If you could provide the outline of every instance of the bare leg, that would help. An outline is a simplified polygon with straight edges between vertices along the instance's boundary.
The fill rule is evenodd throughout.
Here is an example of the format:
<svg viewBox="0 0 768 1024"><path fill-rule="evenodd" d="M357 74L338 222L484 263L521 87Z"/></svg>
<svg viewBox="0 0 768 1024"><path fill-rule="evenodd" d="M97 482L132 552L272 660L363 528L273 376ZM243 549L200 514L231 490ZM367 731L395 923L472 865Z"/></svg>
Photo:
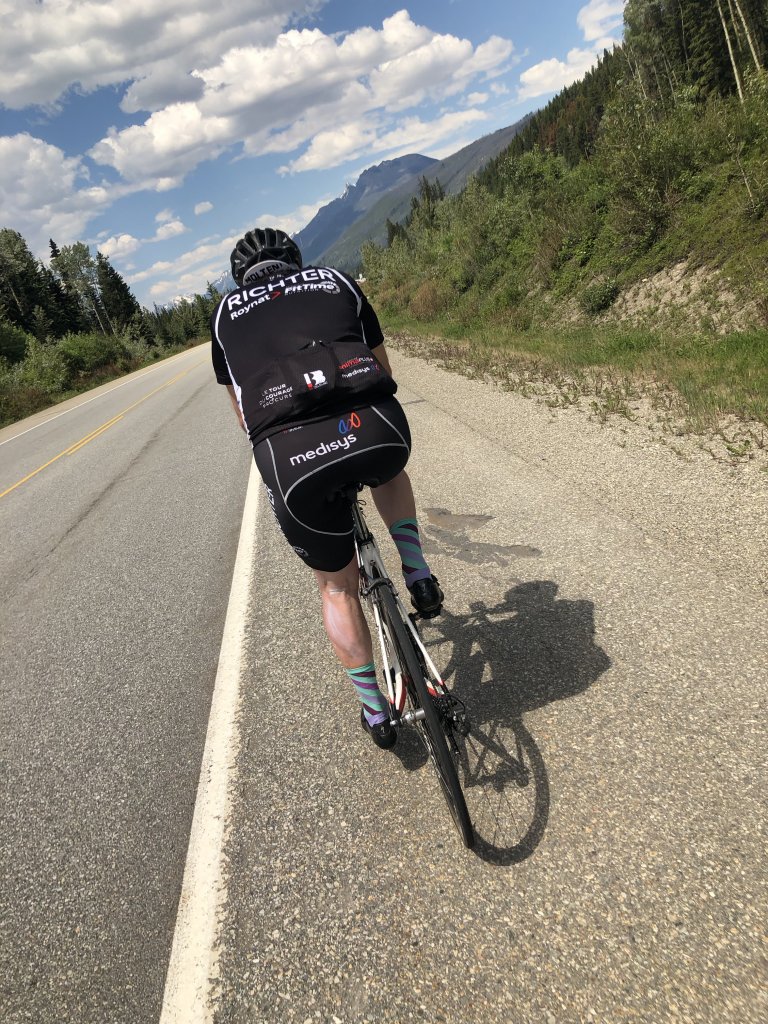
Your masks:
<svg viewBox="0 0 768 1024"><path fill-rule="evenodd" d="M357 561L354 557L345 568L336 572L313 570L321 593L323 623L336 655L345 669L353 669L373 661L372 643L370 632L361 607L359 596L359 578Z"/></svg>
<svg viewBox="0 0 768 1024"><path fill-rule="evenodd" d="M404 470L390 481L371 490L374 502L387 528L391 527L393 523L409 518L416 518L416 511L414 495L409 477Z"/></svg>
<svg viewBox="0 0 768 1024"><path fill-rule="evenodd" d="M439 612L443 596L436 579L432 574L423 552L416 514L414 495L408 475L403 471L387 483L371 490L377 508L388 529L400 556L404 580L412 595L412 603L422 615L432 616Z"/></svg>

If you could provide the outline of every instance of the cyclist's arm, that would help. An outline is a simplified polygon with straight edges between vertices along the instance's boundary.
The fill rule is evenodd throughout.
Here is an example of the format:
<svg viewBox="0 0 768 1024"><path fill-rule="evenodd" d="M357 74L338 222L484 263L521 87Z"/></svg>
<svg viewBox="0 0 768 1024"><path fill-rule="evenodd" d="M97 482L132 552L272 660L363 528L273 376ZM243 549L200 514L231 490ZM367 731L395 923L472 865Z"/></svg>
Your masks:
<svg viewBox="0 0 768 1024"><path fill-rule="evenodd" d="M231 384L227 384L226 387L228 393L234 410L243 431L246 431L246 427L235 393L234 386Z"/></svg>
<svg viewBox="0 0 768 1024"><path fill-rule="evenodd" d="M386 372L391 376L393 376L391 366L383 342L376 347L371 349L371 353L375 356Z"/></svg>

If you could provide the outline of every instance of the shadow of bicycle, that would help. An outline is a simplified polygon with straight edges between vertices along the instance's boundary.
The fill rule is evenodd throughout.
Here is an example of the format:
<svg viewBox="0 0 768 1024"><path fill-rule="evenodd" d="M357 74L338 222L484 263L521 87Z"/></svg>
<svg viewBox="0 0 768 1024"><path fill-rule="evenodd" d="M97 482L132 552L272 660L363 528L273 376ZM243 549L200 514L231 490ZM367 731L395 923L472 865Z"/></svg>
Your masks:
<svg viewBox="0 0 768 1024"><path fill-rule="evenodd" d="M530 856L541 840L549 818L550 796L546 766L534 739L522 720L525 713L585 691L610 665L608 656L594 641L594 606L591 602L557 599L558 585L548 580L518 584L507 591L503 601L491 607L481 602L471 604L469 615L455 615L446 610L424 630L427 647L434 647L437 660L452 691L467 704L473 727L462 749L463 788L477 836L476 853L483 859L502 866L518 863Z"/></svg>

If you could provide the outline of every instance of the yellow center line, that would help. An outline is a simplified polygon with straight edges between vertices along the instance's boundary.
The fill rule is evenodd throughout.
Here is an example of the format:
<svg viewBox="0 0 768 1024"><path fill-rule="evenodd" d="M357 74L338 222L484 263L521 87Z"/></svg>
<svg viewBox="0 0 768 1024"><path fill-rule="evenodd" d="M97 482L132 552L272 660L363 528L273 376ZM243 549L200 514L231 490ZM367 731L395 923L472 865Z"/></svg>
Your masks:
<svg viewBox="0 0 768 1024"><path fill-rule="evenodd" d="M96 437L103 433L113 425L122 419L124 415L120 414L109 421L67 450L65 454L70 455L74 454Z"/></svg>
<svg viewBox="0 0 768 1024"><path fill-rule="evenodd" d="M31 479L64 456L73 454L102 434L125 416L129 412L160 391L169 386L207 360L200 360L191 367L179 373L141 398L64 450L0 493L0 499L4 497Z"/></svg>

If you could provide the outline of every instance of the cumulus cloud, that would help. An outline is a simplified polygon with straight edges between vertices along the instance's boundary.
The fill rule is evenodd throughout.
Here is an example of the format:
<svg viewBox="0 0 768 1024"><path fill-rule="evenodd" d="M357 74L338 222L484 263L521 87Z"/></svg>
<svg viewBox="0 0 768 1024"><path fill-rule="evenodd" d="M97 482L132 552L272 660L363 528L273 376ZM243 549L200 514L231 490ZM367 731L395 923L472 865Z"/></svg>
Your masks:
<svg viewBox="0 0 768 1024"><path fill-rule="evenodd" d="M197 66L210 64L235 45L268 45L295 16L314 13L323 0L220 0L212 5L206 0L136 0L124 5L100 0L48 0L44 3L22 5L14 0L0 0L3 31L0 37L0 94L6 107L20 109L33 104L53 104L75 85L86 92L104 86L132 82L122 103L125 111L158 110L168 105L193 99L200 93L200 82L189 73Z"/></svg>
<svg viewBox="0 0 768 1024"><path fill-rule="evenodd" d="M217 157L232 141L232 125L224 118L206 118L195 104L174 104L152 115L144 125L134 125L120 132L113 130L103 139L90 149L88 154L98 163L112 166L125 179L147 187L167 190L180 184L187 172L202 162Z"/></svg>
<svg viewBox="0 0 768 1024"><path fill-rule="evenodd" d="M161 303L171 301L174 297L204 292L207 282L216 280L229 266L229 257L232 247L232 240L227 238L204 242L188 252L182 254L172 263L168 261L160 261L142 273L134 275L129 279L129 284L134 285L154 277L158 279L148 287L147 293L151 299Z"/></svg>
<svg viewBox="0 0 768 1024"><path fill-rule="evenodd" d="M60 148L25 133L0 137L0 223L12 226L22 234L36 253L47 252L48 238L69 239L79 237L89 220L109 206L121 189L90 184L87 169L80 158L66 156Z"/></svg>
<svg viewBox="0 0 768 1024"><path fill-rule="evenodd" d="M110 237L99 243L98 250L111 259L122 259L139 249L142 244L140 240L129 234L125 233Z"/></svg>
<svg viewBox="0 0 768 1024"><path fill-rule="evenodd" d="M121 259L136 251L144 245L164 241L177 236L186 232L188 228L169 210L162 210L156 214L155 219L159 226L154 235L147 238L139 239L126 233L111 237L99 243L98 249L110 258Z"/></svg>
<svg viewBox="0 0 768 1024"><path fill-rule="evenodd" d="M512 43L495 35L479 45L416 23L401 9L379 24L330 35L316 28L290 28L321 8L325 0L221 0L214 6L197 0L134 0L128 6L102 0L56 0L20 5L17 0L0 0L4 29L0 37L0 93L7 108L63 103L69 90L86 91L110 85L123 89L123 111L148 111L129 127L111 129L80 159L27 134L0 140L0 200L5 221L24 233L34 247L52 237L82 237L89 221L119 197L143 190L165 192L178 187L193 169L226 153L235 158L285 153L289 172L333 167L349 159L392 156L411 150L447 151L486 115L475 108L514 58ZM142 245L180 234L186 229L169 209L158 214L158 232L152 239L117 233L103 243L113 254L133 252ZM96 183L89 176L88 158L98 164L117 184ZM420 108L427 101L440 111L434 118ZM198 203L196 216L213 208L211 203Z"/></svg>
<svg viewBox="0 0 768 1024"><path fill-rule="evenodd" d="M212 203L208 201L202 201L204 202L197 203L194 207L194 214L197 216L204 214L211 211L214 208Z"/></svg>
<svg viewBox="0 0 768 1024"><path fill-rule="evenodd" d="M570 49L564 62L556 57L542 61L523 72L520 76L519 100L531 98L558 91L582 77L592 67L603 50L619 43L620 39L610 34L621 27L623 19L624 0L592 0L578 11L577 22L588 46Z"/></svg>
<svg viewBox="0 0 768 1024"><path fill-rule="evenodd" d="M187 230L184 224L178 220L173 220L168 222L163 223L158 229L155 236L154 241L162 241L179 235L183 233Z"/></svg>
<svg viewBox="0 0 768 1024"><path fill-rule="evenodd" d="M551 58L538 63L521 74L520 79L521 87L519 93L519 99L535 97L560 90L583 76L595 63L596 53L592 50L574 48L568 52L566 60L562 61L557 58Z"/></svg>
<svg viewBox="0 0 768 1024"><path fill-rule="evenodd" d="M302 205L286 213L264 211L226 236L216 236L201 240L195 247L182 254L174 261L162 260L141 271L127 275L126 279L132 287L152 282L145 291L149 299L161 303L168 302L177 296L203 292L207 282L215 280L229 267L229 256L236 239L254 226L277 226L293 236L311 220L321 207L327 204L333 197L325 194L310 203Z"/></svg>
<svg viewBox="0 0 768 1024"><path fill-rule="evenodd" d="M577 24L582 31L586 42L593 43L603 49L603 44L611 45L615 41L613 36L617 29L621 29L623 22L623 12L625 0L591 0L588 4L580 9L577 15Z"/></svg>
<svg viewBox="0 0 768 1024"><path fill-rule="evenodd" d="M292 236L296 234L309 223L320 209L334 199L334 195L327 194L309 203L301 205L286 213L277 214L269 211L263 211L246 226L241 233L253 227L265 227L270 226L279 228ZM235 241L234 235L229 246Z"/></svg>
<svg viewBox="0 0 768 1024"><path fill-rule="evenodd" d="M455 139L456 135L469 125L486 119L487 115L481 111L471 109L466 111L449 112L432 121L425 121L418 117L407 117L393 124L389 131L377 131L372 125L355 124L337 129L317 133L307 149L298 159L280 169L282 173L304 171L332 166L365 154L386 153L393 157L416 151L432 151L442 140Z"/></svg>
<svg viewBox="0 0 768 1024"><path fill-rule="evenodd" d="M197 165L242 142L244 153L290 152L307 145L307 151L288 166L293 170L333 166L371 146L373 151L383 151L380 140L394 129L396 115L427 100L441 102L468 88L472 80L490 78L502 68L513 52L512 43L496 36L475 48L470 42L416 25L404 9L384 20L380 29L365 27L340 37L328 35L317 29L283 31L271 46L241 45L228 49L216 63L193 71L203 88L199 98L175 103L153 113L143 124L111 132L88 152L95 161L115 168L127 181L159 184L161 178L177 183Z"/></svg>

